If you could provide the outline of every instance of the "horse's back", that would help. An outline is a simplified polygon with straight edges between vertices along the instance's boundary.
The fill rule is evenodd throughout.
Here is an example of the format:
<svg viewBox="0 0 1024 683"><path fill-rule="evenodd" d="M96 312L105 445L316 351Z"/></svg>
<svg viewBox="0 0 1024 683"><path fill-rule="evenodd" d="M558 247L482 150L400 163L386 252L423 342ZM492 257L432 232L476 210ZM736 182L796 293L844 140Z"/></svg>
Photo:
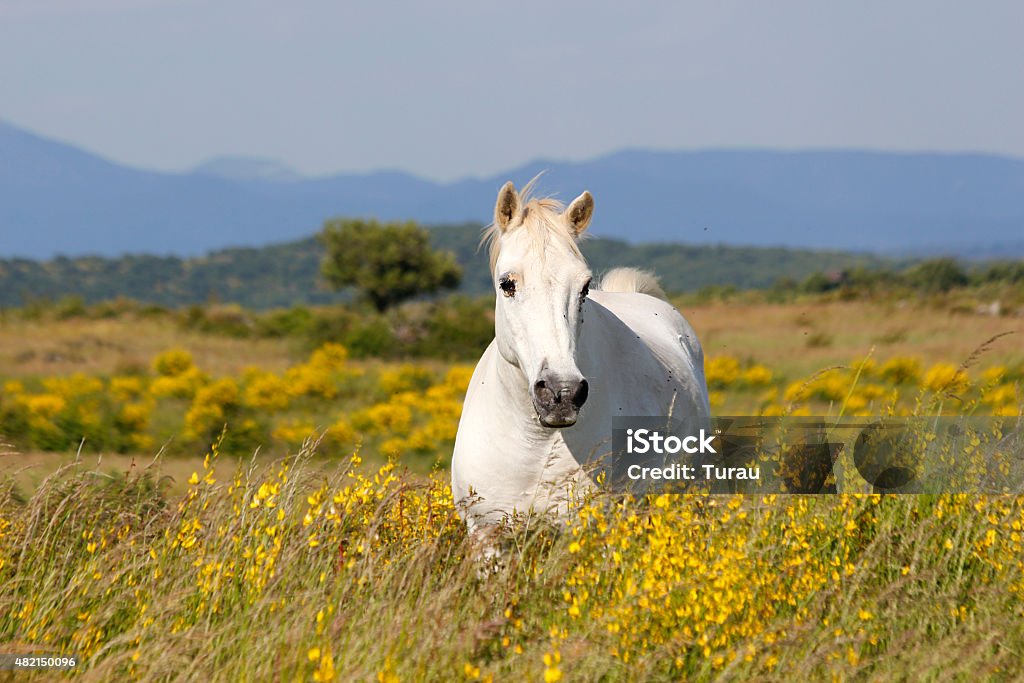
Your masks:
<svg viewBox="0 0 1024 683"><path fill-rule="evenodd" d="M675 405L688 414L707 415L709 411L701 345L691 325L670 303L652 296L638 293L597 291L593 293L593 301L599 308L594 316L597 329L584 327L582 339L593 340L591 364L598 373L604 376L607 390L617 395L619 405L609 406L612 416L633 408L633 415L651 414L651 404L661 407L655 414L667 412L665 397L674 397Z"/></svg>

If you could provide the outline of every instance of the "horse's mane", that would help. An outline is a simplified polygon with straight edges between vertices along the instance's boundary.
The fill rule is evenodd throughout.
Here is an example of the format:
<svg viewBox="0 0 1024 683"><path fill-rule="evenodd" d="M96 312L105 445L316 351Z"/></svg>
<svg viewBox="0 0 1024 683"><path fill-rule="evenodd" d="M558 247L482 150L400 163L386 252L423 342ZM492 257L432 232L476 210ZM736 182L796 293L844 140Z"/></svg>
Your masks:
<svg viewBox="0 0 1024 683"><path fill-rule="evenodd" d="M534 197L535 184L540 177L539 173L527 183L519 194L520 212L512 220L506 229L507 233L524 228L531 236L534 245L542 255L549 239L555 239L580 258L584 259L577 243L577 237L569 231L566 221L561 218L565 207L563 203L551 197ZM500 250L500 236L502 231L493 223L485 228L481 240L481 246L488 245L490 270L493 277Z"/></svg>

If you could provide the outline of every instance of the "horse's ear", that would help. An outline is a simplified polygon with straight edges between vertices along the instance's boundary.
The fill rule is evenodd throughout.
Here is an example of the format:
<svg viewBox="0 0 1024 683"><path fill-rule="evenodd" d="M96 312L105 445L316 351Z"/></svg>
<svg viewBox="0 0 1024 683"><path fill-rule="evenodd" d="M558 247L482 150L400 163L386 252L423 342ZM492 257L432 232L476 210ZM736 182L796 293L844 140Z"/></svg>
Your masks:
<svg viewBox="0 0 1024 683"><path fill-rule="evenodd" d="M505 231L518 214L520 207L520 203L518 194L512 182L508 181L503 186L499 192L495 208L494 223L500 231Z"/></svg>
<svg viewBox="0 0 1024 683"><path fill-rule="evenodd" d="M569 223L574 235L578 236L582 234L588 227L592 217L594 209L594 201L592 195L587 191L585 191L569 205L564 214Z"/></svg>

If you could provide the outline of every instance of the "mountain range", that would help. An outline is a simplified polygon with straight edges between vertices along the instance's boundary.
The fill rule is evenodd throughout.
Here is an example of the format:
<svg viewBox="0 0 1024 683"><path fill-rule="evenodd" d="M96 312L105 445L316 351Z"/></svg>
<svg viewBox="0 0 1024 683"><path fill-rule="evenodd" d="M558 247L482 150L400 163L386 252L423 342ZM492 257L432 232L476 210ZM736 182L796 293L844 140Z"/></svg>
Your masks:
<svg viewBox="0 0 1024 683"><path fill-rule="evenodd" d="M1024 159L968 153L899 153L855 150L785 151L731 149L692 151L625 150L582 162L538 161L492 176L442 183L395 171L308 178L271 159L221 158L184 173L155 172L119 165L83 150L0 122L0 258L141 253L192 256L231 246L255 247L302 238L318 231L327 217L370 216L382 219L410 219L429 224L489 221L498 187L509 178L520 186L541 171L540 190L568 201L587 188L597 199L592 233L633 243L655 242L773 246L913 255L1024 257Z"/></svg>

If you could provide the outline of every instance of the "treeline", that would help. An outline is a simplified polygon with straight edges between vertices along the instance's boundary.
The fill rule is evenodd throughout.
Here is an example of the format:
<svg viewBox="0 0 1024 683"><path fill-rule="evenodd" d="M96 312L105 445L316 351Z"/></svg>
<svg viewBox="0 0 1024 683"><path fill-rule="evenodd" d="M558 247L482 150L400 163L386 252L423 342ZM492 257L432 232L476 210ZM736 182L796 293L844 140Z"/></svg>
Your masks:
<svg viewBox="0 0 1024 683"><path fill-rule="evenodd" d="M324 251L314 237L297 242L260 248L244 248L223 250L201 257L186 259L172 256L126 255L119 258L84 257L72 258L62 257L43 262L24 259L0 260L0 305L9 307L30 305L39 301L54 301L74 295L89 303L125 298L165 306L178 306L211 301L234 302L250 307L269 308L291 305L295 303L326 304L346 300L346 294L332 291L320 281L319 270Z"/></svg>
<svg viewBox="0 0 1024 683"><path fill-rule="evenodd" d="M338 303L351 300L351 293L331 291L320 275L320 264L326 251L315 236L300 241L259 248L224 249L198 258L142 255L127 255L119 258L65 257L43 262L23 259L0 260L0 307L19 307L43 300L56 301L70 295L79 297L88 304L122 297L159 305L175 307L207 302L235 303L254 309ZM838 269L875 269L898 267L901 263L866 254L768 248L658 244L633 245L617 240L594 238L582 242L583 251L597 275L616 266L634 266L652 270L659 275L667 292L694 291L707 286L727 286L739 289L767 288L783 277L806 279L814 273ZM480 224L431 227L431 243L435 248L453 252L464 274L459 292L474 296L492 291L485 252L479 249Z"/></svg>
<svg viewBox="0 0 1024 683"><path fill-rule="evenodd" d="M900 269L886 268L869 269L861 267L813 273L799 282L791 278L783 278L775 283L774 289L791 289L810 294L838 291L850 294L881 295L890 296L897 293L941 294L964 288L994 285L1024 286L1024 261L1003 261L978 264L969 269L953 258L937 258L923 261Z"/></svg>
<svg viewBox="0 0 1024 683"><path fill-rule="evenodd" d="M431 299L406 302L382 312L356 302L314 306L301 304L270 309L245 307L232 303L212 303L171 306L119 297L91 304L78 294L51 301L39 298L19 308L0 308L0 324L7 320L44 319L160 318L185 330L242 338L288 338L308 352L328 342L342 343L356 358L411 358L468 359L477 357L493 337L493 296L489 294L470 296L458 293ZM674 299L680 305L740 297L749 302L782 302L810 299L895 299L919 295L925 304L966 311L997 301L1001 302L999 313L1011 314L1024 309L1024 262L991 263L968 269L951 259L932 259L899 270L858 268L813 273L799 281L779 278L772 287L741 291L731 286L709 286Z"/></svg>
<svg viewBox="0 0 1024 683"><path fill-rule="evenodd" d="M129 254L119 258L63 257L44 262L24 259L0 260L0 307L22 307L74 297L85 305L122 298L159 306L178 308L198 304L235 304L254 310L326 305L353 301L352 291L333 291L320 274L325 250L316 236L299 241L265 247L225 249L197 258ZM868 254L772 248L662 244L631 245L619 240L595 238L583 240L581 247L596 275L618 266L631 266L654 270L669 293L702 293L710 295L756 289L784 298L796 294L836 293L848 297L902 293L941 293L972 286L1015 285L1024 282L1024 262L992 262L967 266L948 257L919 261L889 259ZM463 274L459 293L472 297L493 292L485 252L479 248L481 226L474 224L430 227L431 246L454 254Z"/></svg>

